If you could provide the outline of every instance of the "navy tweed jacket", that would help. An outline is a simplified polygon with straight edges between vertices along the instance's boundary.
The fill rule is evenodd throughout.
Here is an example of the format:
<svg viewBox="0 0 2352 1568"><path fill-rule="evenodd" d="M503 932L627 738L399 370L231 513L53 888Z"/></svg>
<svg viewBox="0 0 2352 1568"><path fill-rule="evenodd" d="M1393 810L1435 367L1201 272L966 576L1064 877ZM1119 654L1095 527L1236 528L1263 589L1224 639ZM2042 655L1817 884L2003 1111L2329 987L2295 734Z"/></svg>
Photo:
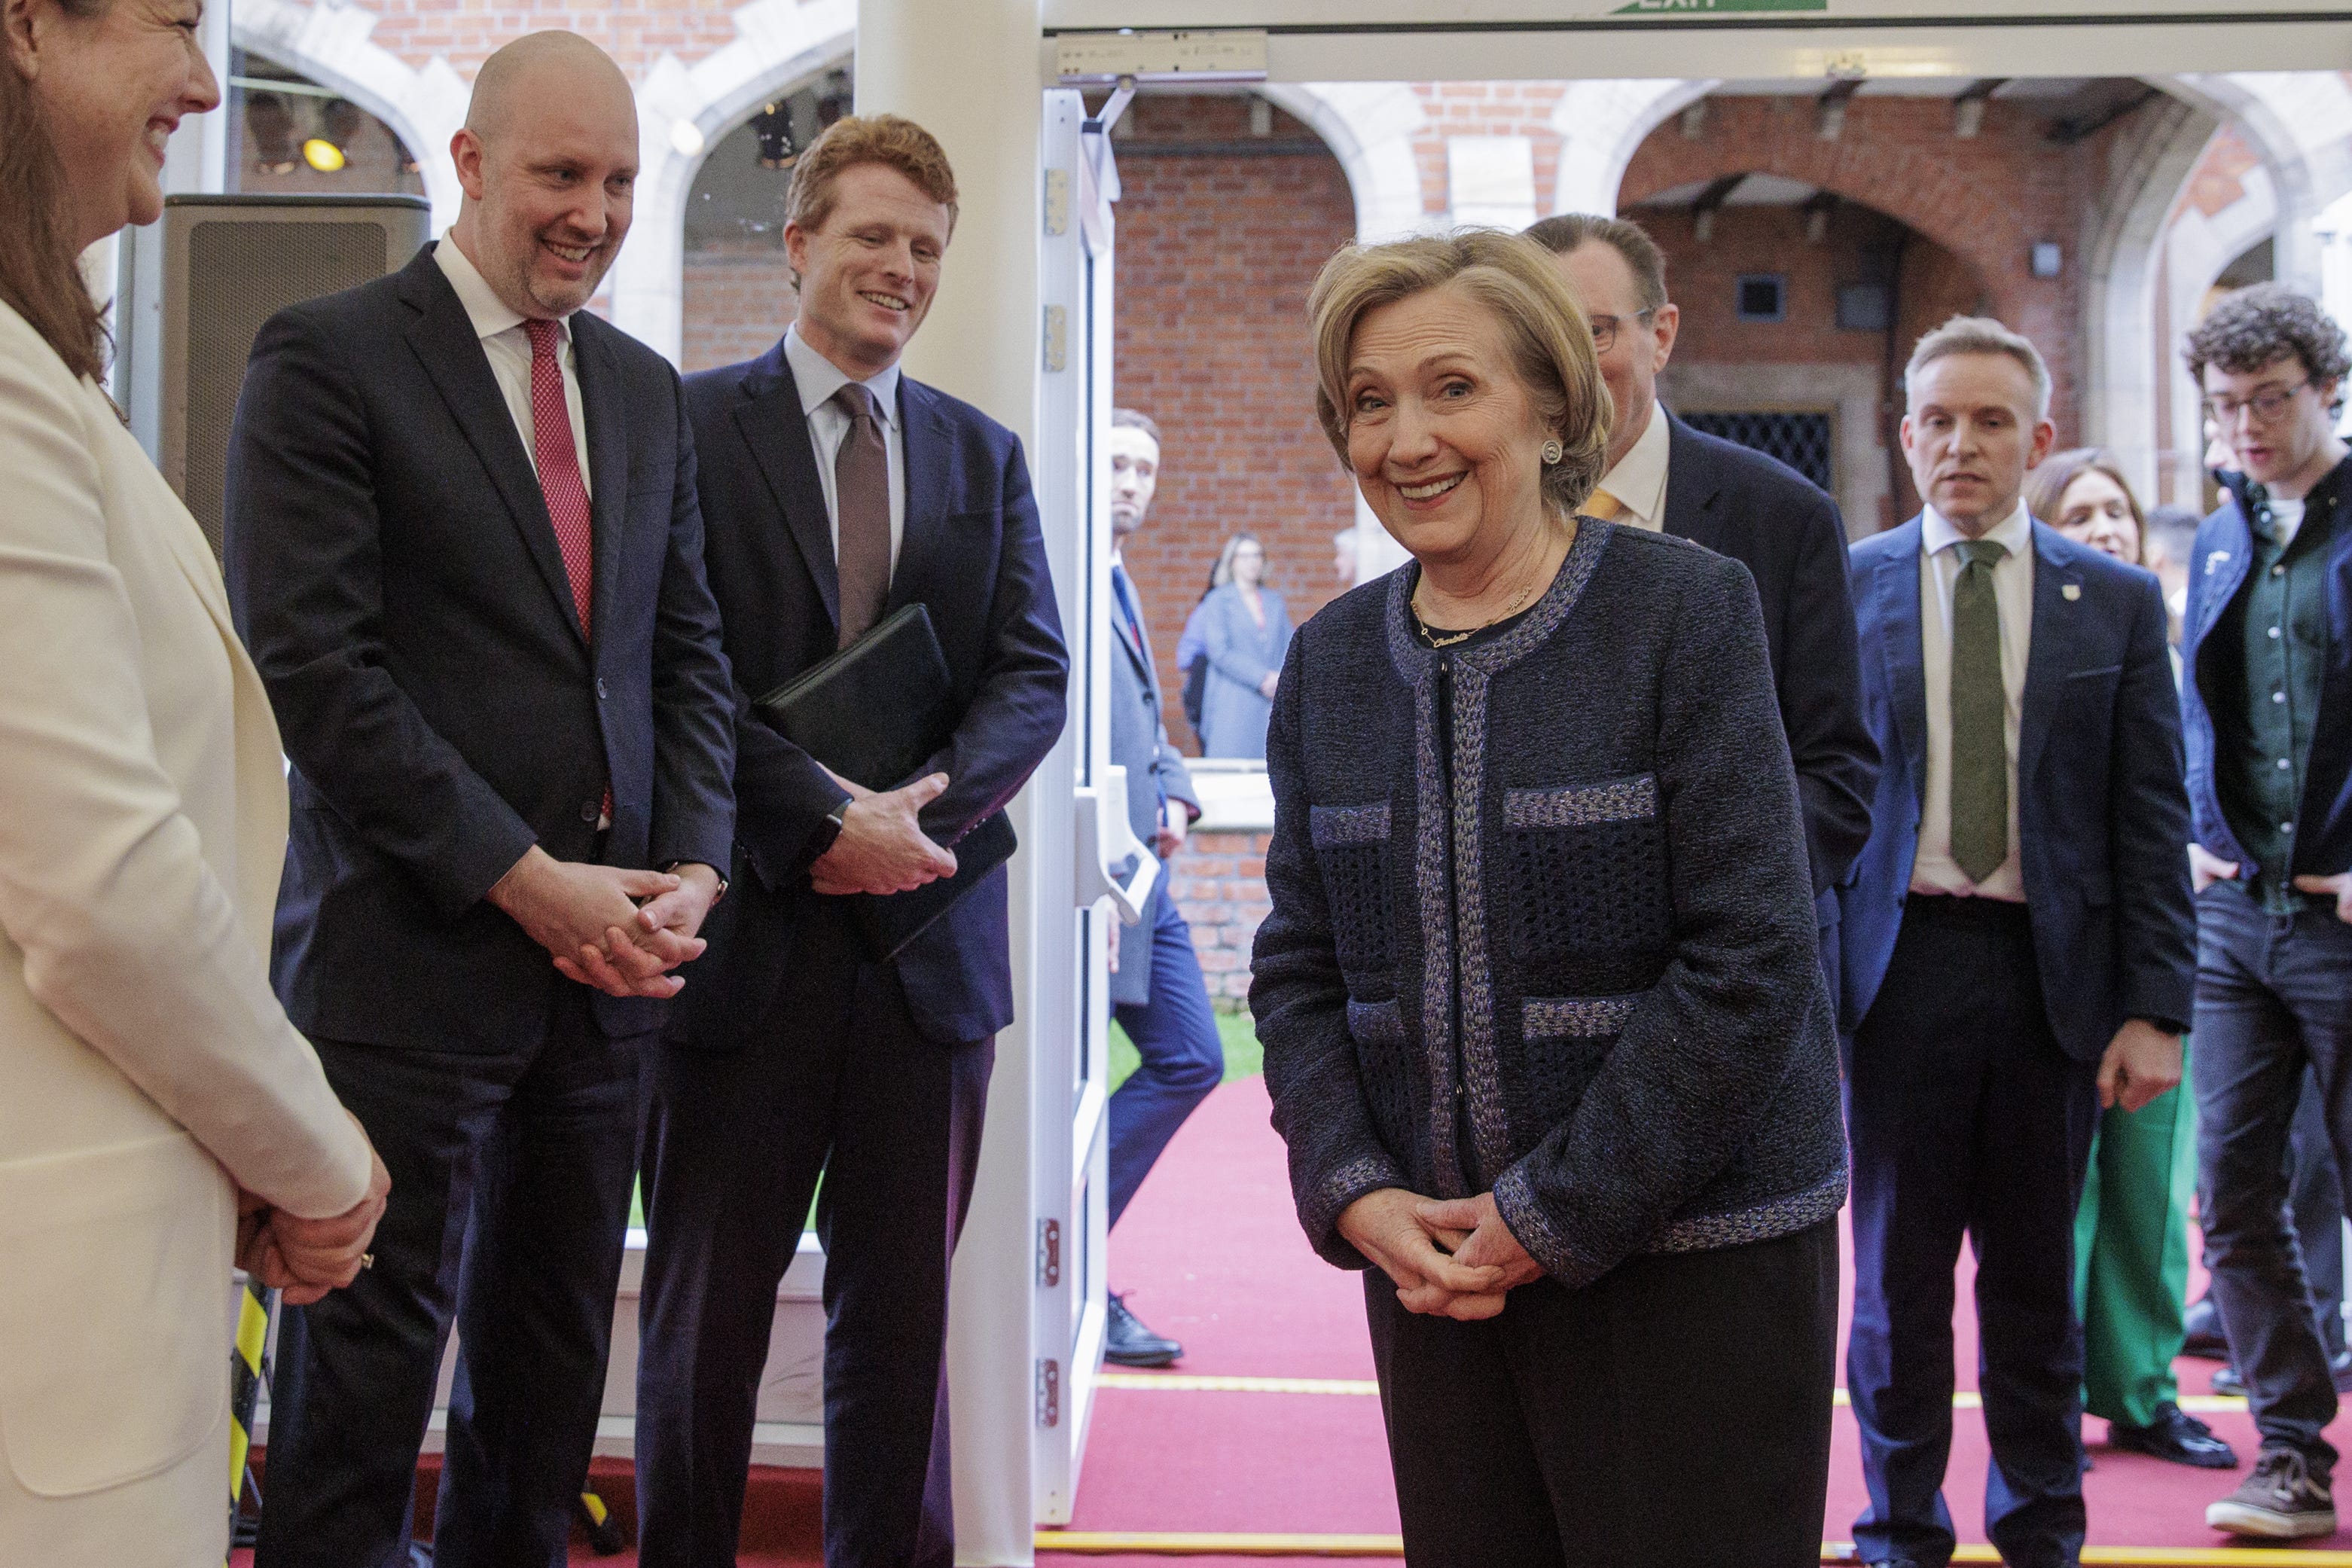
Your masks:
<svg viewBox="0 0 2352 1568"><path fill-rule="evenodd" d="M1389 1185L1449 1197L1491 1187L1510 1230L1553 1278L1579 1287L1636 1254L1710 1249L1794 1233L1835 1215L1846 1184L1833 1017L1820 968L1805 837L1754 584L1745 567L1684 541L1586 520L1552 588L1518 622L1490 641L1443 655L1422 645L1410 625L1411 565L1341 597L1301 629L1282 673L1267 751L1277 816L1266 868L1273 910L1256 935L1251 998L1299 1215L1318 1252L1341 1268L1368 1266L1335 1226L1354 1199Z"/></svg>

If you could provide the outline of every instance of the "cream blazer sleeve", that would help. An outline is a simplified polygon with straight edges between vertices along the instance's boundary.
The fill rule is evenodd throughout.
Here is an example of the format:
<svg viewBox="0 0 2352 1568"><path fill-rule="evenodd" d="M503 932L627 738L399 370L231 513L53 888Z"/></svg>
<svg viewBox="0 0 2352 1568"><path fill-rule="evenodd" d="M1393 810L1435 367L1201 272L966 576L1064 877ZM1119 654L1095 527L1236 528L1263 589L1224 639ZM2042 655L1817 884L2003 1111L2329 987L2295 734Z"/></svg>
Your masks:
<svg viewBox="0 0 2352 1568"><path fill-rule="evenodd" d="M239 1184L275 1205L310 1218L342 1213L365 1195L369 1152L270 989L265 962L288 822L283 763L264 691L233 632L216 568L200 531L91 384L78 381L16 311L0 303L0 1164L110 1147L184 1128Z"/></svg>

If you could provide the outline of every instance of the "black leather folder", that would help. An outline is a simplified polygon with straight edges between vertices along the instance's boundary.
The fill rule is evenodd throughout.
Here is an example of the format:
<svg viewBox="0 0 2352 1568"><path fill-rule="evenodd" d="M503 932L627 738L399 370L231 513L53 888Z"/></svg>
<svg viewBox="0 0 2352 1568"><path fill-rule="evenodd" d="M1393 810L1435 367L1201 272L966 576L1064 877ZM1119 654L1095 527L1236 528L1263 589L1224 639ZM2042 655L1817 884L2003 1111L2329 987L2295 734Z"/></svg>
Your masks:
<svg viewBox="0 0 2352 1568"><path fill-rule="evenodd" d="M951 737L957 716L947 663L926 608L912 604L885 618L858 640L752 703L761 720L840 776L878 792L910 783ZM864 939L878 960L888 961L1008 859L1018 843L1003 811L984 818L949 847L958 858L957 874L903 894L854 896L853 911Z"/></svg>

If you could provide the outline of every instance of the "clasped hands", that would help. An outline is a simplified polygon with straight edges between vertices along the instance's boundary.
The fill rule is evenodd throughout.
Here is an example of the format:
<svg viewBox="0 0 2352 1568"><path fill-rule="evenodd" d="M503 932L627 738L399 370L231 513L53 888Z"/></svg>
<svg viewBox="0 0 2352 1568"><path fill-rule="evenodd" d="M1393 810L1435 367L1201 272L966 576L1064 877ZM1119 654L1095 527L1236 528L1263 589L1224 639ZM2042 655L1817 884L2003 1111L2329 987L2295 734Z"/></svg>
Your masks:
<svg viewBox="0 0 2352 1568"><path fill-rule="evenodd" d="M1431 1199L1401 1188L1381 1188L1356 1200L1339 1216L1338 1232L1387 1275L1396 1288L1400 1302L1412 1311L1468 1321L1494 1317L1503 1310L1507 1291L1541 1278L1543 1270L1505 1225L1491 1192L1469 1199Z"/></svg>
<svg viewBox="0 0 2352 1568"><path fill-rule="evenodd" d="M488 897L551 954L555 967L568 978L615 996L671 997L685 983L670 972L700 955L707 944L697 933L720 890L717 870L698 863L682 864L675 872L659 872L556 860L535 845L489 891Z"/></svg>
<svg viewBox="0 0 2352 1568"><path fill-rule="evenodd" d="M237 1195L236 1265L271 1289L279 1290L288 1305L312 1305L334 1289L349 1285L369 1260L368 1249L386 1206L391 1184L388 1172L371 1146L371 1175L365 1197L343 1214L321 1219L305 1219L269 1206L262 1197L240 1187Z"/></svg>

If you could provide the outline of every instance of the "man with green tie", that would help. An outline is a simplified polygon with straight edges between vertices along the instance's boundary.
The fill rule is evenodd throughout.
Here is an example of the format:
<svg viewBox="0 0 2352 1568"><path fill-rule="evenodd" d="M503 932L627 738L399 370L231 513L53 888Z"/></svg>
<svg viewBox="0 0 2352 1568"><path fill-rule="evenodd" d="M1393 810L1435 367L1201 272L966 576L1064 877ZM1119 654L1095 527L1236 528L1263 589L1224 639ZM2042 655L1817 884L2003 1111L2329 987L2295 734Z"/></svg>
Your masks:
<svg viewBox="0 0 2352 1568"><path fill-rule="evenodd" d="M1954 1274L1963 1237L1975 1254L1983 1411L1991 1447L1984 1528L2015 1568L2076 1568L2085 1531L2080 1443L2082 1338L2073 1302L2073 1227L2100 1107L2140 1108L2179 1083L2196 953L2184 844L2188 815L2164 603L2157 580L2032 521L2020 499L2025 475L2052 447L2049 373L2032 342L1990 319L1956 318L1921 339L1906 369L1902 447L1925 506L1921 516L1852 549L1865 720L1884 756L1868 841L1839 897L1856 1286L1847 1373L1870 1501L1853 1529L1865 1563L1945 1568L1957 1540L1941 1491L1952 1426Z"/></svg>

